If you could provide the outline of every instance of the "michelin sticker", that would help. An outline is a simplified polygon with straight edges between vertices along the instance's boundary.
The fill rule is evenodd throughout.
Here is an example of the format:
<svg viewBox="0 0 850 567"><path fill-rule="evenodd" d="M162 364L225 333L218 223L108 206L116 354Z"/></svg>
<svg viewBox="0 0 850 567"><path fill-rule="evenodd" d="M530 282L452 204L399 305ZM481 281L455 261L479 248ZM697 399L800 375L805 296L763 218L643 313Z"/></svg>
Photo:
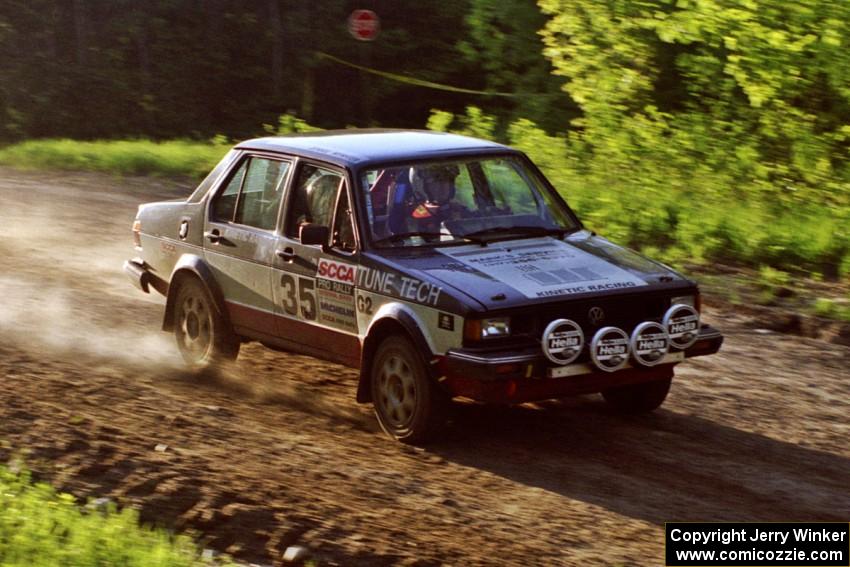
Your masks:
<svg viewBox="0 0 850 567"><path fill-rule="evenodd" d="M353 265L322 258L319 262L316 275L316 290L319 307L319 322L334 328L357 333L357 325L354 287L356 279L357 267Z"/></svg>
<svg viewBox="0 0 850 567"><path fill-rule="evenodd" d="M485 248L477 246L468 246L439 250L444 254L495 279L508 284L530 298L548 297L636 287L648 284L643 279L596 256L557 239L545 238L536 240L527 240L520 243L499 242L491 243Z"/></svg>

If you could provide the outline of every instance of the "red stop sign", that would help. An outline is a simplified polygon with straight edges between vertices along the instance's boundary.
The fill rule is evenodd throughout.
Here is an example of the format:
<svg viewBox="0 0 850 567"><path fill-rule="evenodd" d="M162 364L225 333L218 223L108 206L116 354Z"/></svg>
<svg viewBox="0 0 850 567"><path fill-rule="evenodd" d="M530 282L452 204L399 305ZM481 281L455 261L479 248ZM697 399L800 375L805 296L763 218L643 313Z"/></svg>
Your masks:
<svg viewBox="0 0 850 567"><path fill-rule="evenodd" d="M348 29L350 34L356 39L362 41L371 41L376 38L380 29L380 21L376 13L370 10L362 9L357 9L352 12L348 19Z"/></svg>

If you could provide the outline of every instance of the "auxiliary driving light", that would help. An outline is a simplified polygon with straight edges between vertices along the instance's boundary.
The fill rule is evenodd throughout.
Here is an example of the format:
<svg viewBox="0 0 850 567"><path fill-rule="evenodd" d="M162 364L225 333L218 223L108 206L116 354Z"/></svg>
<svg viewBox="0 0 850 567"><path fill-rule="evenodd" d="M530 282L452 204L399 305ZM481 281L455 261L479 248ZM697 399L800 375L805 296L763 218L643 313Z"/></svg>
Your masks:
<svg viewBox="0 0 850 567"><path fill-rule="evenodd" d="M630 342L632 358L640 365L649 367L657 365L663 360L669 349L670 344L670 340L664 326L656 322L648 321L640 324L633 331Z"/></svg>
<svg viewBox="0 0 850 567"><path fill-rule="evenodd" d="M698 311L694 307L684 304L673 304L664 315L662 323L669 337L671 346L683 350L693 345L697 340L699 335L700 321L700 316Z"/></svg>
<svg viewBox="0 0 850 567"><path fill-rule="evenodd" d="M581 353L585 342L583 331L577 323L568 319L555 319L545 329L542 335L542 348L546 357L555 364L566 365L571 363L577 359Z"/></svg>
<svg viewBox="0 0 850 567"><path fill-rule="evenodd" d="M613 372L622 368L626 365L629 357L629 337L622 329L610 326L599 329L591 341L590 346L590 353L593 363L601 370L608 372Z"/></svg>

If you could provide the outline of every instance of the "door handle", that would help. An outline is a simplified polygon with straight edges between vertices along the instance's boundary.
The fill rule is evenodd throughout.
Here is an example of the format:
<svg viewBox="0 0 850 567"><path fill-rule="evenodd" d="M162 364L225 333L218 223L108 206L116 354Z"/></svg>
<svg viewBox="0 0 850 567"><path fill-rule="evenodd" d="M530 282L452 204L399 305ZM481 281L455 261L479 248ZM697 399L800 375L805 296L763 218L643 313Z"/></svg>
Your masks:
<svg viewBox="0 0 850 567"><path fill-rule="evenodd" d="M210 231L204 232L204 237L212 243L219 243L222 238L220 231L218 229L214 229Z"/></svg>
<svg viewBox="0 0 850 567"><path fill-rule="evenodd" d="M276 253L279 257L286 261L293 261L297 255L292 247L287 247L281 250L277 250Z"/></svg>

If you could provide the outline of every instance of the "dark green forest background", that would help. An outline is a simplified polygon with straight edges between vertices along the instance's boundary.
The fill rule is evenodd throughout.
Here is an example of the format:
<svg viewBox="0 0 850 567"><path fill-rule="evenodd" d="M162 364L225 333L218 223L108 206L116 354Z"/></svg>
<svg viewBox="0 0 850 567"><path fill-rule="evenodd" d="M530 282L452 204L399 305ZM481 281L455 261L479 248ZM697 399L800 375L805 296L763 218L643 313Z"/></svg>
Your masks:
<svg viewBox="0 0 850 567"><path fill-rule="evenodd" d="M33 149L31 139L70 138L51 147L66 163L92 164L108 155L99 147L83 145L80 140L184 140L168 151L202 155L185 140L200 140L218 156L224 141L313 127L386 126L449 130L499 140L524 149L541 167L589 225L618 241L670 261L721 262L810 273L830 280L850 274L850 3L845 0L521 0L456 0L437 3L407 0L313 1L273 0L7 0L0 4L0 144L0 162L9 163ZM346 21L353 8L370 8L381 16L382 30L375 42L357 42L347 32ZM490 93L473 94L433 89L360 71L323 55L396 75ZM124 145L123 162L140 160L139 152Z"/></svg>
<svg viewBox="0 0 850 567"><path fill-rule="evenodd" d="M279 114L292 113L319 127L371 126L423 127L431 108L457 110L474 101L505 117L516 115L539 121L552 131L565 129L577 110L542 53L543 43L537 32L547 20L533 2L525 0L505 6L497 2L377 0L359 2L287 0L5 0L0 8L0 113L0 135L7 140L36 137L111 138L131 136L162 138L223 134L236 138L255 135L264 123L275 122ZM533 98L478 97L417 87L367 74L316 55L321 51L353 63L431 81L480 90L544 93ZM348 35L347 18L354 8L370 8L380 15L383 30L374 42L360 42Z"/></svg>

